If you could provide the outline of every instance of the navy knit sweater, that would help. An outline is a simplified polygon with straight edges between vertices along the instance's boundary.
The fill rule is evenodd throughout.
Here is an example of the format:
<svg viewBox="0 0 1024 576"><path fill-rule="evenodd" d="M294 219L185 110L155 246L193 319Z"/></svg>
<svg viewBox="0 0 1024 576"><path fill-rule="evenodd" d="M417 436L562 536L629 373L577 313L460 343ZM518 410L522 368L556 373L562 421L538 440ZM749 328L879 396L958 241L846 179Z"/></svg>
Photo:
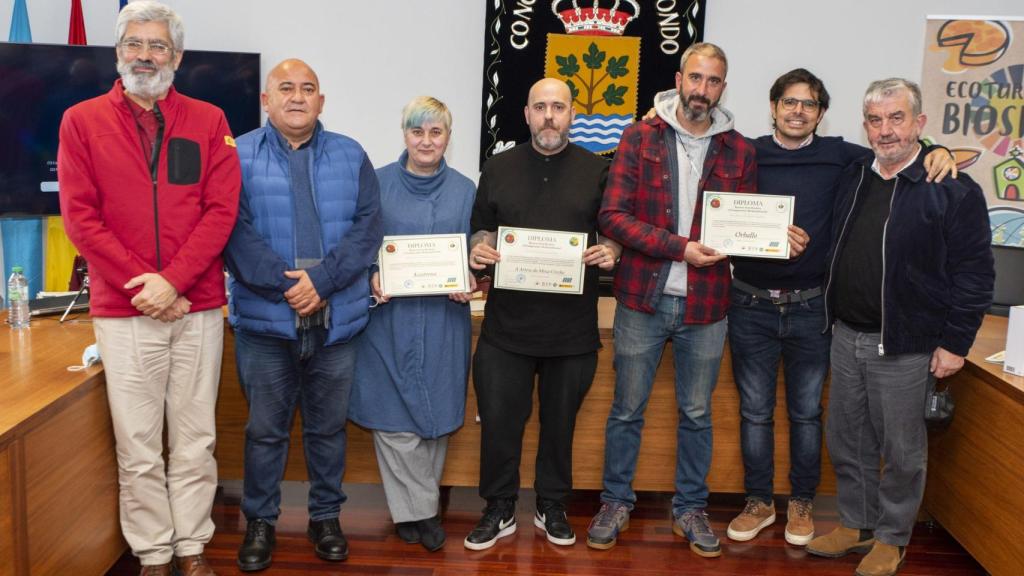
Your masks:
<svg viewBox="0 0 1024 576"><path fill-rule="evenodd" d="M734 266L734 275L737 279L763 289L810 289L821 286L826 270L836 184L842 171L853 161L871 153L869 149L845 141L840 137L815 137L808 146L795 150L787 150L777 145L770 134L750 141L757 151L758 193L795 196L794 224L804 229L811 237L805 253L795 259L785 260L751 259L735 257L731 259Z"/></svg>

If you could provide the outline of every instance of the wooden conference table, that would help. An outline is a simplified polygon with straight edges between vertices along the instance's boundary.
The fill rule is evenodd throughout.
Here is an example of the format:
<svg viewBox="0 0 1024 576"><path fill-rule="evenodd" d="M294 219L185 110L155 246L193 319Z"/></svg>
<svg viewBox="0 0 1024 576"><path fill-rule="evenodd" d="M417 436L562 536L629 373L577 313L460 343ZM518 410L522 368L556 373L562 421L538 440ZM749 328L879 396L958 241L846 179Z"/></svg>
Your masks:
<svg viewBox="0 0 1024 576"><path fill-rule="evenodd" d="M81 372L67 372L65 367L79 362L82 349L94 340L89 322L60 325L53 319L36 320L29 332L0 332L0 576L53 573L59 565L67 573L102 574L125 550L118 523L116 463L101 366ZM958 412L950 430L931 436L929 479L925 508L993 574L1015 574L1024 563L1024 529L1018 521L1024 511L1024 491L1019 490L1024 463L1024 448L1017 440L1024 429L1024 378L1003 373L1000 366L985 364L981 359L1003 347L1007 319L988 317L964 370L953 379ZM609 324L614 302L602 301L602 349L594 385L579 415L574 453L576 487L599 488L603 451L603 432L614 382ZM669 349L659 369L648 411L635 487L640 490L673 490L676 416ZM727 350L713 402L714 456L709 483L712 491L742 492L738 405ZM234 368L233 338L228 329L218 410L218 459L222 479L241 479L242 442L246 412ZM470 386L465 427L451 439L444 483L452 485L476 485L480 430L475 421L475 399ZM346 482L374 482L379 478L368 433L350 424ZM776 493L786 493L788 463L787 428L781 382L776 419ZM534 417L524 440L522 484L532 485L537 433ZM305 476L300 436L294 434L286 478L301 479ZM823 465L822 493L833 493L836 485L827 458Z"/></svg>

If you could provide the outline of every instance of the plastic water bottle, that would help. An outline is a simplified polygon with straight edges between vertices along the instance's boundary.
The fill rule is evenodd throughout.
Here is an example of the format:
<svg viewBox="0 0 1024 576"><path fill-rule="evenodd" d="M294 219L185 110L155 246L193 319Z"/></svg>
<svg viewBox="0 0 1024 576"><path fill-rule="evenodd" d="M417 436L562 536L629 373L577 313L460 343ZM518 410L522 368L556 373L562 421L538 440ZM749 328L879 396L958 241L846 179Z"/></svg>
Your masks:
<svg viewBox="0 0 1024 576"><path fill-rule="evenodd" d="M19 266L12 267L12 274L9 279L7 285L8 301L8 319L11 329L20 329L29 327L30 321L28 282L23 273L23 268Z"/></svg>

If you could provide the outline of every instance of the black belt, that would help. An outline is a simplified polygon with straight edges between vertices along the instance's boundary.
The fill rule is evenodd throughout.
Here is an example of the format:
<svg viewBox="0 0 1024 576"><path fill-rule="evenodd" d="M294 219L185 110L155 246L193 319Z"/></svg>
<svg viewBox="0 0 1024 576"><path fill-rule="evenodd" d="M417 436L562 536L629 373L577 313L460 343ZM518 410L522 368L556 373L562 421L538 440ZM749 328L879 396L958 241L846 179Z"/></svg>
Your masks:
<svg viewBox="0 0 1024 576"><path fill-rule="evenodd" d="M796 290L771 290L758 288L734 278L731 284L739 290L770 301L774 304L788 304L796 302L803 302L821 295L822 291L821 286L810 289Z"/></svg>

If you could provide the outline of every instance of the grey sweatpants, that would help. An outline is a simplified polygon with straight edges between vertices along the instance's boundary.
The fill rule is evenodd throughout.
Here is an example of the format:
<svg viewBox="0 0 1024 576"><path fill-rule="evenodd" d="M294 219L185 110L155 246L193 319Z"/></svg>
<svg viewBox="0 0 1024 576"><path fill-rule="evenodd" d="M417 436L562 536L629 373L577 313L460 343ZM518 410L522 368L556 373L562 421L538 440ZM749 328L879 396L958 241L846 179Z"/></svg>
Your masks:
<svg viewBox="0 0 1024 576"><path fill-rule="evenodd" d="M382 432L374 430L373 434L374 444L387 502L394 522L408 522L426 519L438 515L439 490L448 444L448 435L435 439L424 439L413 433Z"/></svg>
<svg viewBox="0 0 1024 576"><path fill-rule="evenodd" d="M905 546L909 541L925 488L927 457L927 434L924 411L931 353L878 356L879 333L859 333L840 321L835 324L831 349L832 374L826 428L826 440L837 480L838 504L841 524L847 528L873 529L877 540L890 545Z"/></svg>

